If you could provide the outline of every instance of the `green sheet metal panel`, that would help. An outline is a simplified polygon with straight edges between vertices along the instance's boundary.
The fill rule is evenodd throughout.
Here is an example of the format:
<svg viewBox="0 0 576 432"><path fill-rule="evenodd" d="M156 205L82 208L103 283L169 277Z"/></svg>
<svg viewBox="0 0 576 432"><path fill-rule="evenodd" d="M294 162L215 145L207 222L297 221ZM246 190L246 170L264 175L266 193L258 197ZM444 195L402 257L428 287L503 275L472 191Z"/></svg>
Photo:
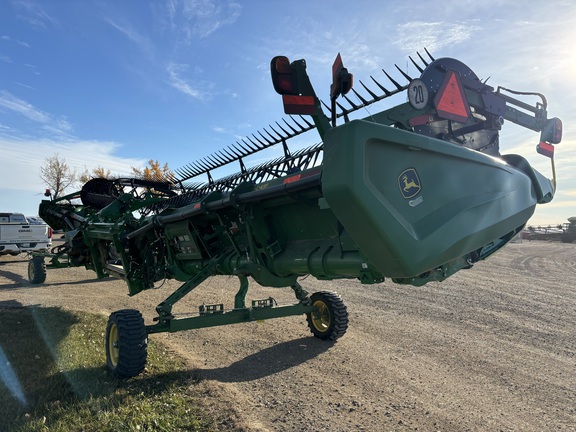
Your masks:
<svg viewBox="0 0 576 432"><path fill-rule="evenodd" d="M337 217L366 256L386 277L413 277L479 248L523 225L533 213L536 203L536 197L529 177L519 170L496 158L450 143L364 120L355 120L326 132L325 141L322 186L325 199Z"/></svg>

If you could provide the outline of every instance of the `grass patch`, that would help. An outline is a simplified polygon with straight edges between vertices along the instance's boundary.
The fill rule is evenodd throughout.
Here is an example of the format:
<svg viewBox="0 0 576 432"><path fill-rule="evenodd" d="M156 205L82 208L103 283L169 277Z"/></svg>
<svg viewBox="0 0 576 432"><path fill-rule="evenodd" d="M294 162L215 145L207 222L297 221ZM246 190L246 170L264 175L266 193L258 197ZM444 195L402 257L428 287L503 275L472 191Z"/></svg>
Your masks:
<svg viewBox="0 0 576 432"><path fill-rule="evenodd" d="M148 367L142 375L129 380L120 380L108 373L106 366L104 338L106 318L94 314L66 311L59 308L15 308L0 310L0 431L184 431L211 431L213 422L204 417L197 405L191 376L183 360L171 353L158 341L150 341L148 349Z"/></svg>

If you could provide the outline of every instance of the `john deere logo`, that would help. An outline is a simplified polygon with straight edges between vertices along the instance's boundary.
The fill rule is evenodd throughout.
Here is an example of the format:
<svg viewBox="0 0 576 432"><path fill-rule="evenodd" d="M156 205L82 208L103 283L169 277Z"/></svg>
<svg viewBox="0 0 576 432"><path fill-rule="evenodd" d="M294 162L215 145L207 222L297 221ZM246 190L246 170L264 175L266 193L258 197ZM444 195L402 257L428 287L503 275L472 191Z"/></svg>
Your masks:
<svg viewBox="0 0 576 432"><path fill-rule="evenodd" d="M398 184L401 192L404 198L409 199L417 195L421 191L421 187L420 180L417 173L415 169L410 168L403 171L398 178Z"/></svg>

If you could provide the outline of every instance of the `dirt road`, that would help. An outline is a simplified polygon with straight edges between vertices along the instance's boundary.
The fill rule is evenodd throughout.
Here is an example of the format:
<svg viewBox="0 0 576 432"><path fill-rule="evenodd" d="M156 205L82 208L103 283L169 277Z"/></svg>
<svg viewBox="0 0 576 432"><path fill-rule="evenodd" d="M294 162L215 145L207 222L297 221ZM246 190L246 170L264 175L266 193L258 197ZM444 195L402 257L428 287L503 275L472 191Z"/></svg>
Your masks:
<svg viewBox="0 0 576 432"><path fill-rule="evenodd" d="M327 289L339 292L348 306L351 324L346 335L334 344L311 338L303 316L150 337L161 338L189 360L191 374L198 379L206 407L221 415L223 429L257 431L576 431L576 245L541 242L509 244L492 258L441 283L432 283L420 288L399 286L390 282L368 287L349 281L319 282L310 277L300 282L310 292ZM12 257L0 257L0 306L14 302L106 312L128 307L140 309L149 323L155 306L169 294L175 283L128 298L124 282L113 280L94 281L93 273L80 269L51 270L45 285L33 286L27 283L25 263ZM231 307L238 284L235 278L214 277L185 299L176 311L196 311L198 304L222 302ZM247 299L274 296L279 303L293 302L292 290L273 290L252 286Z"/></svg>

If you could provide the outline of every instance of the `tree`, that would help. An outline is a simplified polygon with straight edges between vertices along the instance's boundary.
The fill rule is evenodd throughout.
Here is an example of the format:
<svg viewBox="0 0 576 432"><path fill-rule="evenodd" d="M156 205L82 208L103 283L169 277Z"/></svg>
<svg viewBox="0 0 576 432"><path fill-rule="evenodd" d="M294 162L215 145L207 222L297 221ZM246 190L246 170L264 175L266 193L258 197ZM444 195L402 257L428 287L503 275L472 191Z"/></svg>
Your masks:
<svg viewBox="0 0 576 432"><path fill-rule="evenodd" d="M85 183L94 178L102 178L109 179L113 178L111 171L100 166L94 168L91 173L86 169L83 174L79 178L79 182Z"/></svg>
<svg viewBox="0 0 576 432"><path fill-rule="evenodd" d="M134 174L139 177L149 180L163 181L167 181L172 182L174 178L174 173L169 167L167 162L162 167L157 160L150 159L148 162L148 166L143 169L134 167L131 167Z"/></svg>
<svg viewBox="0 0 576 432"><path fill-rule="evenodd" d="M58 153L54 155L46 158L44 166L40 167L40 178L48 187L51 191L54 199L58 198L66 189L78 181L78 176L75 170L71 170L65 159L60 157Z"/></svg>

